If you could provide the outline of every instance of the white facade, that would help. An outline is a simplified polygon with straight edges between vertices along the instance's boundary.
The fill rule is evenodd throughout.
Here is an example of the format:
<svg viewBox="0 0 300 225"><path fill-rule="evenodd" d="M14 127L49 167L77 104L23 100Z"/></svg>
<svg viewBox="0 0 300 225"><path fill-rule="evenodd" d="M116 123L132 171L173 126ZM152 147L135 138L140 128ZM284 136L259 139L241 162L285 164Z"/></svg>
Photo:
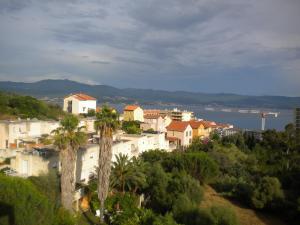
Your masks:
<svg viewBox="0 0 300 225"><path fill-rule="evenodd" d="M31 141L36 142L38 138L45 134L50 135L52 131L60 126L58 121L42 121L33 119L31 120L27 120L5 121L0 121L0 149L15 148L19 147L19 143L20 144L27 141Z"/></svg>
<svg viewBox="0 0 300 225"><path fill-rule="evenodd" d="M178 139L180 142L178 144L183 147L187 147L188 146L192 143L192 139L193 131L191 126L189 124L183 131L179 130L168 130L167 133L167 137L172 139L173 138Z"/></svg>
<svg viewBox="0 0 300 225"><path fill-rule="evenodd" d="M85 128L84 130L88 133L92 133L96 132L94 124L96 120L96 118L95 118L89 117L91 118L81 118L78 126L80 127L84 126Z"/></svg>
<svg viewBox="0 0 300 225"><path fill-rule="evenodd" d="M34 176L38 176L42 174L46 174L52 169L56 169L59 167L58 154L57 152L47 150L43 152L35 151L28 152L24 151L21 151L17 152L15 157L11 159L10 167L16 171L19 177L20 176L25 177Z"/></svg>
<svg viewBox="0 0 300 225"><path fill-rule="evenodd" d="M73 94L75 95L66 96L68 97L64 98L64 103L63 110L70 113L77 115L80 114L86 114L90 111L88 110L92 110L96 111L97 100L94 98L90 96L83 94Z"/></svg>
<svg viewBox="0 0 300 225"><path fill-rule="evenodd" d="M194 112L183 111L182 114L182 121L188 121L192 120L194 116L193 113Z"/></svg>

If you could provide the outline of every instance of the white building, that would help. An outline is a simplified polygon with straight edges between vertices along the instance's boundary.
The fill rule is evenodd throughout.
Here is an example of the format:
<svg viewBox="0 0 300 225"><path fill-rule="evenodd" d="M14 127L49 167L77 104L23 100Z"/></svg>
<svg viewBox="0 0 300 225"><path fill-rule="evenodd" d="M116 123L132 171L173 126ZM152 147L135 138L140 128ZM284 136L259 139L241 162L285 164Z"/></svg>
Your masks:
<svg viewBox="0 0 300 225"><path fill-rule="evenodd" d="M179 147L183 147L184 148L188 146L192 143L193 131L193 130L189 122L176 121L172 121L170 125L167 128L167 139L171 142L176 144L178 148Z"/></svg>
<svg viewBox="0 0 300 225"><path fill-rule="evenodd" d="M90 96L82 93L77 93L79 94L72 94L64 98L64 102L63 109L65 111L76 115L81 114L86 114L90 111L88 110L92 110L96 111L96 106L97 102L96 98Z"/></svg>
<svg viewBox="0 0 300 225"><path fill-rule="evenodd" d="M158 114L152 114L154 115L148 114L150 115L144 115L144 121L141 125L141 129L145 131L150 130L152 130L158 132L165 132L167 131L166 128L171 122L172 121L170 117L168 116L162 116Z"/></svg>
<svg viewBox="0 0 300 225"><path fill-rule="evenodd" d="M51 148L46 149L32 149L27 151L19 149L11 158L11 162L10 167L17 172L18 175L24 177L33 176L37 176L43 173L47 173L52 169L59 169L60 164L59 161L59 153ZM113 154L112 161L116 161L116 155L121 154L127 155L130 158L137 157L142 153L154 149L163 149L170 152L169 146L169 142L165 139L165 135L163 133L157 134L149 134L133 135L118 133L114 140L112 148ZM77 156L75 176L76 176L76 182L81 183L88 183L90 179L96 175L96 169L98 165L99 149L99 144L88 144L77 151Z"/></svg>
<svg viewBox="0 0 300 225"><path fill-rule="evenodd" d="M193 112L189 111L186 110L182 111L177 108L172 109L174 110L161 110L160 113L162 115L168 115L170 116L172 120L179 121L188 121L193 120L195 119L194 114Z"/></svg>
<svg viewBox="0 0 300 225"><path fill-rule="evenodd" d="M28 143L38 143L38 139L45 134L49 135L52 131L60 126L58 121L43 121L35 119L27 120L4 121L0 121L0 149L15 148L23 147Z"/></svg>

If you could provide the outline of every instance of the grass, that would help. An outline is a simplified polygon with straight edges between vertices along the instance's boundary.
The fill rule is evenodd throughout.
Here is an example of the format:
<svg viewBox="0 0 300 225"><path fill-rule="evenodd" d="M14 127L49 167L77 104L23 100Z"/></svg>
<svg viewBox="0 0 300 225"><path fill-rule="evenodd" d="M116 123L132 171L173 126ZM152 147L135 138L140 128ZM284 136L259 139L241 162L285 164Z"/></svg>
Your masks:
<svg viewBox="0 0 300 225"><path fill-rule="evenodd" d="M238 203L229 200L219 195L214 189L209 186L205 186L204 199L202 202L200 207L206 208L211 206L214 205L218 205L232 208L235 212L238 219L241 225L286 225L286 223L285 223L275 216L255 211L255 210L245 207Z"/></svg>

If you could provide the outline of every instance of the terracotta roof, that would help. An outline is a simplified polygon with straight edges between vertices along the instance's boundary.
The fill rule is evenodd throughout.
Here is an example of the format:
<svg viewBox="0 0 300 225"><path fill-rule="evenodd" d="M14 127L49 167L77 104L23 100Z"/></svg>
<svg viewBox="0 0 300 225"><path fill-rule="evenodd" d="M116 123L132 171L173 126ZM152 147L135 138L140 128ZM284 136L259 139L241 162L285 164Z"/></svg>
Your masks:
<svg viewBox="0 0 300 225"><path fill-rule="evenodd" d="M172 121L168 127L167 125L166 129L169 131L177 131L181 132L185 131L188 126L189 126L189 122L177 121Z"/></svg>
<svg viewBox="0 0 300 225"><path fill-rule="evenodd" d="M94 100L95 100L97 99L86 94L80 93L75 93L77 94L72 94L66 97L70 97L72 96L81 101Z"/></svg>
<svg viewBox="0 0 300 225"><path fill-rule="evenodd" d="M159 115L160 114L160 110L154 109L147 109L145 110L144 111L144 115Z"/></svg>
<svg viewBox="0 0 300 225"><path fill-rule="evenodd" d="M203 124L202 121L192 120L190 121L189 122L189 123L193 129L198 129L201 124Z"/></svg>
<svg viewBox="0 0 300 225"><path fill-rule="evenodd" d="M222 128L229 128L230 126L230 124L227 124L217 123L216 126Z"/></svg>
<svg viewBox="0 0 300 225"><path fill-rule="evenodd" d="M162 117L158 114L159 115L153 114L147 114L149 115L144 115L144 119L159 119L157 118Z"/></svg>
<svg viewBox="0 0 300 225"><path fill-rule="evenodd" d="M212 121L200 121L204 126L205 128L209 128L209 127L213 128L216 127L216 123Z"/></svg>
<svg viewBox="0 0 300 225"><path fill-rule="evenodd" d="M127 105L124 109L124 111L133 111L139 107L140 106L134 105Z"/></svg>

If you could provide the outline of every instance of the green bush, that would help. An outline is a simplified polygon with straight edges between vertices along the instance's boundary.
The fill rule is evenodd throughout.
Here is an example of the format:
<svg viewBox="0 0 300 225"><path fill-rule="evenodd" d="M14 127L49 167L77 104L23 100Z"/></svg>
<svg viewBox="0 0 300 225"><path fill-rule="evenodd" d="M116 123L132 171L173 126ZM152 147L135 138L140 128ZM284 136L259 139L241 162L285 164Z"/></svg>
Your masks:
<svg viewBox="0 0 300 225"><path fill-rule="evenodd" d="M260 209L267 207L276 207L276 202L281 201L283 200L284 196L283 191L282 191L280 182L277 178L273 177L263 177L255 189L251 198L252 203L255 208Z"/></svg>
<svg viewBox="0 0 300 225"><path fill-rule="evenodd" d="M140 126L140 122L138 121L123 121L122 124L122 130L126 132L128 134L140 134L141 132Z"/></svg>
<svg viewBox="0 0 300 225"><path fill-rule="evenodd" d="M25 225L41 224L48 225L52 224L55 218L54 211L54 207L46 197L38 191L36 187L29 181L21 178L13 177L8 177L0 174L0 211L2 215L0 218L0 224L4 225L8 224Z"/></svg>
<svg viewBox="0 0 300 225"><path fill-rule="evenodd" d="M183 195L191 202L199 205L203 197L203 192L199 182L190 176L184 171L175 171L172 173L166 173L163 169L160 164L156 163L151 167L147 176L147 188L144 188L145 198L148 199L147 203L147 207L151 208L154 212L163 214L169 211L171 211L175 203L178 202L179 197Z"/></svg>
<svg viewBox="0 0 300 225"><path fill-rule="evenodd" d="M231 208L218 206L212 206L210 209L211 214L215 220L215 224L218 225L237 225L239 224L234 211Z"/></svg>

